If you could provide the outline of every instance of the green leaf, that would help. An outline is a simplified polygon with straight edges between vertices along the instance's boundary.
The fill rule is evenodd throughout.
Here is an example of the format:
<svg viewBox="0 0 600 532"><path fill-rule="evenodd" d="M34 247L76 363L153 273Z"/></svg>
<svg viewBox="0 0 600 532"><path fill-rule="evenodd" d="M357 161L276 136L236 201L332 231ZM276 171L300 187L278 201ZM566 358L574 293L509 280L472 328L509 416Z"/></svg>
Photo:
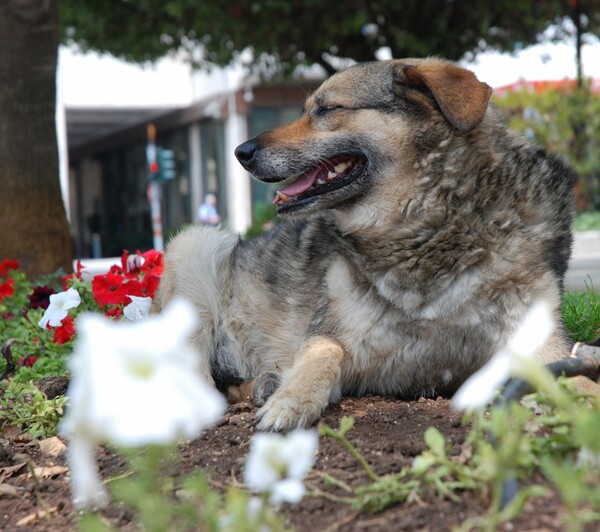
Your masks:
<svg viewBox="0 0 600 532"><path fill-rule="evenodd" d="M355 419L352 417L344 416L340 421L340 425L338 431L341 435L345 435L346 433L352 429L355 423Z"/></svg>
<svg viewBox="0 0 600 532"><path fill-rule="evenodd" d="M434 455L439 456L445 456L445 440L443 435L434 427L430 427L425 431L424 438L425 442L428 448L432 451Z"/></svg>

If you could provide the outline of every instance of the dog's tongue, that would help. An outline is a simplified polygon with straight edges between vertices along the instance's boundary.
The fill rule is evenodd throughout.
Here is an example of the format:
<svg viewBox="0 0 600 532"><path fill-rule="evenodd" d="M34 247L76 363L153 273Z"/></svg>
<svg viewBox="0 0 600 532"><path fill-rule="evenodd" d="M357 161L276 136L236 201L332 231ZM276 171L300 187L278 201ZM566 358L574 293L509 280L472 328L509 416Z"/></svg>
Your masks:
<svg viewBox="0 0 600 532"><path fill-rule="evenodd" d="M318 167L313 170L297 179L297 180L287 187L280 191L289 196L294 196L303 192L313 185L318 174L321 168Z"/></svg>

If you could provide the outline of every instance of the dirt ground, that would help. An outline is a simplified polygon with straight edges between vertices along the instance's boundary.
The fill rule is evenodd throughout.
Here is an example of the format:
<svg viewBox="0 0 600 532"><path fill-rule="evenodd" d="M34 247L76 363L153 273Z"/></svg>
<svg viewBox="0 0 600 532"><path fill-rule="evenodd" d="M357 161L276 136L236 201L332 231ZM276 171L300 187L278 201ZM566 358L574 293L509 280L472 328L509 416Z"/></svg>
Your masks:
<svg viewBox="0 0 600 532"><path fill-rule="evenodd" d="M378 474L398 471L424 449L423 433L430 426L437 427L453 445L452 452L459 453L468 429L461 425L461 415L451 410L449 401L425 399L410 402L378 397L365 397L360 399L348 398L325 412L324 421L335 429L343 416L353 416L357 422L348 437ZM46 450L42 452L39 441L29 438L10 428L5 428L0 444L0 531L20 530L68 531L77 529L77 514L72 508L64 453L54 456ZM468 518L485 514L488 502L481 494L466 493L458 503L443 498L430 501L419 500L392 507L378 514L358 513L350 505L310 493L320 488L335 496L343 493L330 486L325 487L319 475L313 471L306 480L309 493L299 505L284 505L281 510L290 526L298 530L383 531L445 531L461 524ZM255 408L246 402L231 406L220 425L205 432L200 439L181 444L181 461L172 469L175 478L201 468L208 472L214 486L218 488L241 482L242 470L255 422ZM333 439L321 438L315 470L327 473L353 486L367 483L366 475L346 449ZM514 522L504 524L501 530L535 531L561 531L561 506L556 494L527 502L524 513ZM118 504L112 504L102 512L105 521L118 530L136 530L130 510ZM124 471L125 461L121 457L101 447L98 456L102 477L108 478ZM31 475L32 467L38 468L35 475Z"/></svg>

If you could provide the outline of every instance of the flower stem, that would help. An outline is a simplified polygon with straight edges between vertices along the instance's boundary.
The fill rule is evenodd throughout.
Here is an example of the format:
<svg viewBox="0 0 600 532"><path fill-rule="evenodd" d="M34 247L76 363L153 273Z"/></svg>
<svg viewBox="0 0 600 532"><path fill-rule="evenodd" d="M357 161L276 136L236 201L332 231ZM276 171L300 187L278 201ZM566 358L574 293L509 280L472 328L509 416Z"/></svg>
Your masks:
<svg viewBox="0 0 600 532"><path fill-rule="evenodd" d="M333 429L325 424L320 424L320 431L321 435L330 437L340 442L352 455L364 469L369 479L374 482L379 479L378 475L372 469L365 459L360 453L341 432Z"/></svg>

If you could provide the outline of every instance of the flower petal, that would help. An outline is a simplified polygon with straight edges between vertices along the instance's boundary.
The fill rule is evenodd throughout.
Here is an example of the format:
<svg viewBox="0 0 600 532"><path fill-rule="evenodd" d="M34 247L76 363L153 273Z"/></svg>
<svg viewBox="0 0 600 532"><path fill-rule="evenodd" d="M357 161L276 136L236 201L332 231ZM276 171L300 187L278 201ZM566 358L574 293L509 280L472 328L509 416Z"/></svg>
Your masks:
<svg viewBox="0 0 600 532"><path fill-rule="evenodd" d="M469 377L456 392L452 399L453 407L458 410L482 409L493 400L499 389L510 376L511 364L509 355L505 350L493 356L491 360L480 369Z"/></svg>
<svg viewBox="0 0 600 532"><path fill-rule="evenodd" d="M140 297L131 295L127 295L131 299L131 303L124 307L123 312L126 318L132 321L139 321L149 316L152 303L152 298L148 297Z"/></svg>
<svg viewBox="0 0 600 532"><path fill-rule="evenodd" d="M75 437L69 441L67 460L71 471L71 477L73 504L76 509L96 509L106 506L109 500L108 494L99 476L97 466L95 460L95 450L93 442L85 438Z"/></svg>
<svg viewBox="0 0 600 532"><path fill-rule="evenodd" d="M273 505L277 505L285 502L293 504L297 504L303 498L305 491L305 487L301 480L288 478L277 482L272 488L269 499L269 503Z"/></svg>

